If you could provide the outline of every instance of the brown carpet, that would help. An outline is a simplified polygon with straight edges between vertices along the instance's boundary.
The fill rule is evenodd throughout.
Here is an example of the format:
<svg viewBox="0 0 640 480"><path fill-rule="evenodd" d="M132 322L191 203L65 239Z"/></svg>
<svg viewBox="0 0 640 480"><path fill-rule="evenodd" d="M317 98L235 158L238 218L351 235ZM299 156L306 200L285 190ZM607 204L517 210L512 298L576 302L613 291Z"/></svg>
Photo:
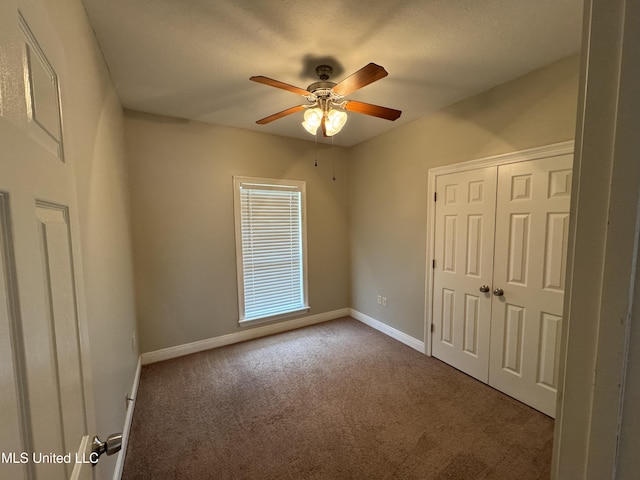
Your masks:
<svg viewBox="0 0 640 480"><path fill-rule="evenodd" d="M353 319L345 318L298 330L150 365L143 367L124 470L123 479L419 479L450 480L549 479L554 420L433 359L423 355Z"/></svg>

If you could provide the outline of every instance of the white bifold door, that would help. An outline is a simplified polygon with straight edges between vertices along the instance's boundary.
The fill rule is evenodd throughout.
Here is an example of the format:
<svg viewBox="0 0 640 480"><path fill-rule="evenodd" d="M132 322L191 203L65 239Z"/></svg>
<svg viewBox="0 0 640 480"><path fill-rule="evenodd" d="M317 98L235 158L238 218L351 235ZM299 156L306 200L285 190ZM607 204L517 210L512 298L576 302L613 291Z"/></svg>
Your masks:
<svg viewBox="0 0 640 480"><path fill-rule="evenodd" d="M436 176L435 238L432 327L432 355L550 416L555 417L559 345L562 317L570 198L572 154L463 171Z"/></svg>

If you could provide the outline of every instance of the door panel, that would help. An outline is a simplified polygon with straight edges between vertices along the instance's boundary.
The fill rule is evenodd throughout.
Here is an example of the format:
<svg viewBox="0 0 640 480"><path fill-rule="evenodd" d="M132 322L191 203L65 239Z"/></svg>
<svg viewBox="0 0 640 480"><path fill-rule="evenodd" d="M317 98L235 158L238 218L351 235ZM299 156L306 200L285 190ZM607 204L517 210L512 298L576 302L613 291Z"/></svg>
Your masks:
<svg viewBox="0 0 640 480"><path fill-rule="evenodd" d="M494 296L492 302L491 346L489 384L551 416L555 416L559 344L566 263L572 155L555 157L512 164L498 167L498 186L496 216L495 255L493 288L504 289L504 296Z"/></svg>
<svg viewBox="0 0 640 480"><path fill-rule="evenodd" d="M547 290L555 290L563 293L565 280L565 270L568 240L569 218L569 213L548 213L546 229L547 235L545 247L544 268L544 277L543 288Z"/></svg>
<svg viewBox="0 0 640 480"><path fill-rule="evenodd" d="M68 222L68 207L37 201L35 211L39 229L42 274L45 285L45 308L51 344L51 366L53 375L56 380L54 386L55 396L48 400L56 406L57 417L56 422L63 452L76 452L86 429L83 390L76 387L82 384L82 370L76 301L76 294L72 256L73 248L70 241L70 232ZM66 465L66 478L70 475L72 466Z"/></svg>
<svg viewBox="0 0 640 480"><path fill-rule="evenodd" d="M464 352L477 356L478 352L478 326L479 320L478 316L479 312L479 297L475 295L465 294L464 328L464 339L462 348Z"/></svg>
<svg viewBox="0 0 640 480"><path fill-rule="evenodd" d="M509 217L508 248L508 282L512 284L516 284L527 287L527 269L529 262L529 236L530 214L514 214Z"/></svg>
<svg viewBox="0 0 640 480"><path fill-rule="evenodd" d="M505 315L504 334L502 338L502 346L501 365L503 369L517 375L522 375L522 369L524 334L524 321L526 312L525 308L515 305L507 304L505 307Z"/></svg>
<svg viewBox="0 0 640 480"><path fill-rule="evenodd" d="M491 301L488 295L479 291L481 285L491 285L495 203L496 173L495 167L439 176L436 180L437 195L435 229L435 254L433 322L434 330L431 354L482 381L487 382L488 378L490 313Z"/></svg>
<svg viewBox="0 0 640 480"><path fill-rule="evenodd" d="M557 389L558 370L557 365L557 355L560 345L561 323L562 317L542 312L541 317L540 340L539 344L537 373L537 383L552 389Z"/></svg>

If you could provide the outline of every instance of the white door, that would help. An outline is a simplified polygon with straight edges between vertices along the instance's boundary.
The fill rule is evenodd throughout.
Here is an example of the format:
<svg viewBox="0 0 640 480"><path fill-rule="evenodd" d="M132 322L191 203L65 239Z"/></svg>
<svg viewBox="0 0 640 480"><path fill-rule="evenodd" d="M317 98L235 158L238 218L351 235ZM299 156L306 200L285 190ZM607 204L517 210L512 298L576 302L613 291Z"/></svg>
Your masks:
<svg viewBox="0 0 640 480"><path fill-rule="evenodd" d="M2 66L0 89L0 311L0 451L3 455L0 469L2 478L56 480L72 478L92 478L92 468L84 463L92 414L87 410L88 374L86 325L83 320L83 300L78 228L76 217L74 174L65 153L57 72L64 68L64 56L43 6L38 1L2 1L0 9L0 55Z"/></svg>
<svg viewBox="0 0 640 480"><path fill-rule="evenodd" d="M488 292L492 283L494 222L496 195L496 167L478 169L436 177L435 238L435 264L434 275L432 355L486 383L488 378L491 302L490 293L482 292L481 287Z"/></svg>
<svg viewBox="0 0 640 480"><path fill-rule="evenodd" d="M462 371L551 416L555 416L559 349L563 305L570 198L572 154L436 176L435 232L432 354Z"/></svg>
<svg viewBox="0 0 640 480"><path fill-rule="evenodd" d="M506 393L551 416L555 416L559 349L563 304L570 198L572 155L561 156L507 165L498 167L498 195L496 215L495 254L493 289L503 289L503 295L493 295L489 384Z"/></svg>

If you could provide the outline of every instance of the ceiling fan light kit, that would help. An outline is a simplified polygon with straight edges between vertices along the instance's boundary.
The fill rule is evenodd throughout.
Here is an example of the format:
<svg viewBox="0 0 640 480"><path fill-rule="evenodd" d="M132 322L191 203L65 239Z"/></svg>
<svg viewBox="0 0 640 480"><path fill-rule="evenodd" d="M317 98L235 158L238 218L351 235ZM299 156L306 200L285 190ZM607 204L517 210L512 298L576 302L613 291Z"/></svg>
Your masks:
<svg viewBox="0 0 640 480"><path fill-rule="evenodd" d="M328 102L319 102L320 106L310 105L304 113L304 120L302 124L306 131L313 135L316 135L317 129L323 125L323 132L325 136L330 137L340 132L347 120L347 114L341 107L333 102L330 106ZM332 107L340 107L340 110Z"/></svg>
<svg viewBox="0 0 640 480"><path fill-rule="evenodd" d="M305 109L303 125L306 131L315 136L321 126L324 137L330 137L340 132L347 120L347 110L393 121L400 117L401 111L362 102L346 100L343 98L353 92L388 75L384 68L374 63L370 63L337 84L328 81L333 71L332 67L327 65L320 65L315 69L320 81L311 84L306 90L263 76L252 76L249 80L282 89L301 95L311 103L296 106L261 119L255 123L265 124Z"/></svg>

